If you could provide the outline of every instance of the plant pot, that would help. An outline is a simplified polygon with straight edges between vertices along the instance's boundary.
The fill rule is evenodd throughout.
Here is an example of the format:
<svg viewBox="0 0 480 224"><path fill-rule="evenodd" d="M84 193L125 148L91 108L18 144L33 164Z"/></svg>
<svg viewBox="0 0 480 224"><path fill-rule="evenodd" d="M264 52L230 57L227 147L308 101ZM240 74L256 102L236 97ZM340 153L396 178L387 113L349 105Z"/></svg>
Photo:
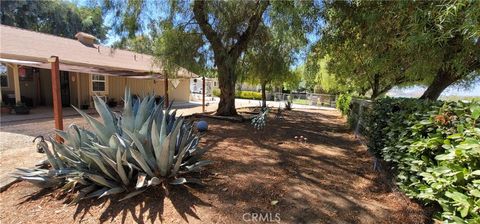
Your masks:
<svg viewBox="0 0 480 224"><path fill-rule="evenodd" d="M87 104L83 105L81 105L80 108L82 110L88 110L89 109L89 105Z"/></svg>
<svg viewBox="0 0 480 224"><path fill-rule="evenodd" d="M11 112L11 108L9 107L1 107L1 114L10 114Z"/></svg>
<svg viewBox="0 0 480 224"><path fill-rule="evenodd" d="M28 114L29 114L29 110L30 111L28 107L24 106L16 106L15 108L14 106L15 114L23 115Z"/></svg>

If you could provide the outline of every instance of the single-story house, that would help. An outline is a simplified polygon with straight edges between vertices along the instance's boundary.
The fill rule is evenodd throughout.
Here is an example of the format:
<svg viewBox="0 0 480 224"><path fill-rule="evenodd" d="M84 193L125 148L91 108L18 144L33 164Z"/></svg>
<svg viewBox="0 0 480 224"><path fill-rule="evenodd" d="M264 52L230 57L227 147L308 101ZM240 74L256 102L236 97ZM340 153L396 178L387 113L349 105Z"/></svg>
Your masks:
<svg viewBox="0 0 480 224"><path fill-rule="evenodd" d="M53 105L52 94L52 56L58 58L61 103L64 107L72 105L78 106L87 105L92 105L92 96L98 95L108 100L121 101L126 87L130 88L132 94L141 96L153 92L159 96L167 95L169 100L177 102L188 101L190 97L190 79L199 76L181 67L174 75L166 76L160 62L151 56L130 51L102 46L94 43L95 37L81 32L76 35L77 40L22 29L8 26L0 25L0 78L1 90L0 101L14 103L22 102L32 106L49 106Z"/></svg>

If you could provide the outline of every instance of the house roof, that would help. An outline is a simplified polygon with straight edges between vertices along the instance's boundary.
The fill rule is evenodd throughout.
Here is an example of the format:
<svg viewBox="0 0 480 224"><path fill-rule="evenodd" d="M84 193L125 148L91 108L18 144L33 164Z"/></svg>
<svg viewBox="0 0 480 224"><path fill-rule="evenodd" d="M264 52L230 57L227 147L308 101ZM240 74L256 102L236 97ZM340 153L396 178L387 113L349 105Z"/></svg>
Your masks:
<svg viewBox="0 0 480 224"><path fill-rule="evenodd" d="M27 66L46 68L50 68L50 64L47 60L52 56L58 56L61 70L78 72L95 73L118 76L146 77L155 78L164 78L162 68L162 64L155 60L152 56L119 49L115 49L99 45L87 46L76 40L22 29L4 25L0 25L0 61L17 61L18 64L28 64ZM181 67L177 73L177 78L185 78L198 77L197 75Z"/></svg>

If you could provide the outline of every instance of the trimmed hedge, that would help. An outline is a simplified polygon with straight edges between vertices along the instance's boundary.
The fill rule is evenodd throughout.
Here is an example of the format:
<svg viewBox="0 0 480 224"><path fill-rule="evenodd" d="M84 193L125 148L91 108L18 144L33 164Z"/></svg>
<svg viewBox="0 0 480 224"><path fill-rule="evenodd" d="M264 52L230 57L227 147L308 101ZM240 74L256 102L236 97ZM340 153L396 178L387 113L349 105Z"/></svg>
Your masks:
<svg viewBox="0 0 480 224"><path fill-rule="evenodd" d="M390 163L395 172L397 184L409 197L418 199L427 204L434 203L439 205L443 210L434 216L439 219L450 222L461 223L480 223L480 103L476 102L469 103L459 102L426 101L415 99L400 99L386 98L375 101L367 113L363 113L362 119L367 127L365 133L369 141L369 149L379 157Z"/></svg>
<svg viewBox="0 0 480 224"><path fill-rule="evenodd" d="M249 99L261 100L262 98L261 94L260 92L250 91L236 91L235 94L236 98ZM219 97L220 95L220 89L214 89L212 93L213 93L214 96Z"/></svg>

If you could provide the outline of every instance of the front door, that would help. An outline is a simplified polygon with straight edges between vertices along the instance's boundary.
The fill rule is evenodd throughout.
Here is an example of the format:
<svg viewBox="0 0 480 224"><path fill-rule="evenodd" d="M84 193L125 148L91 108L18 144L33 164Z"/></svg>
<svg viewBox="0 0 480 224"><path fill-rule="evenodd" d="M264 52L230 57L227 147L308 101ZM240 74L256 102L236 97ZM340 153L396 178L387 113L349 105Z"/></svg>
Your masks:
<svg viewBox="0 0 480 224"><path fill-rule="evenodd" d="M70 97L69 78L69 73L65 71L60 71L60 88L62 104L63 107L67 107L70 106Z"/></svg>

